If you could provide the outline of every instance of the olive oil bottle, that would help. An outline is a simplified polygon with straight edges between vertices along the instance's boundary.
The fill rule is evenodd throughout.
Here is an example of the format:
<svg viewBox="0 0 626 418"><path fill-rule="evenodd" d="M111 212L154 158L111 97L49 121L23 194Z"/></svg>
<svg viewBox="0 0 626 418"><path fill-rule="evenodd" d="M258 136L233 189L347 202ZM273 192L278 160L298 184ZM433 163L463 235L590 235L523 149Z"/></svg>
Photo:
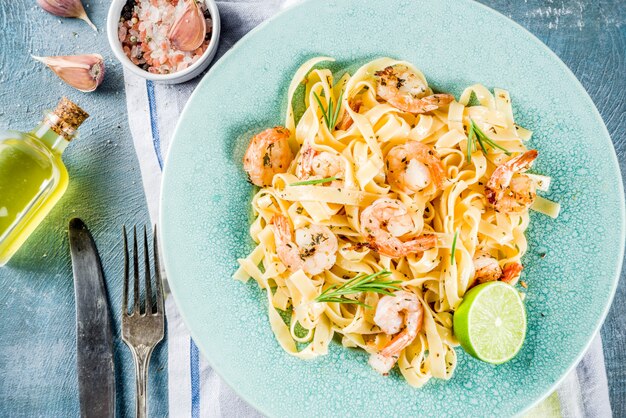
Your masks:
<svg viewBox="0 0 626 418"><path fill-rule="evenodd" d="M44 119L32 131L25 133L14 131L0 132L0 266L3 266L27 239L62 196L68 186L68 173L60 157L70 141L76 137L78 127L89 115L75 104L63 97L53 112L44 112Z"/></svg>

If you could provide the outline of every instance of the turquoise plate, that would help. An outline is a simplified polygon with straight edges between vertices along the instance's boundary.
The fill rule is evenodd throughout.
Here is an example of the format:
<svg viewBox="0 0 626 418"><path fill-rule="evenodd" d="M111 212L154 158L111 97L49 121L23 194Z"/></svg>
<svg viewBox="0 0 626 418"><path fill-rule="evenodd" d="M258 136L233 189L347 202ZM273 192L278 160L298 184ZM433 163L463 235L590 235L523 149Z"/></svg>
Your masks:
<svg viewBox="0 0 626 418"><path fill-rule="evenodd" d="M166 164L161 205L161 226L165 264L174 297L197 345L218 373L248 402L269 416L454 416L509 415L520 413L546 396L582 356L606 314L616 287L625 244L624 197L617 160L607 131L592 101L570 71L548 48L520 26L488 8L470 1L348 0L311 0L288 10L254 30L220 60L200 83L181 117ZM421 68L435 89L458 94L473 82L510 90L517 122L536 132L530 145L540 151L535 170L553 177L553 185L547 197L562 203L562 212L557 221L534 212L528 233L529 249L524 261L527 289L528 333L522 352L513 360L497 367L468 357L460 348L457 371L449 382L434 379L421 389L410 388L399 376L380 377L366 364L367 354L334 344L326 357L306 362L288 355L279 347L269 327L265 299L254 282L245 284L230 279L239 259L253 248L248 233L251 190L240 164L251 134L283 122L288 84L296 69L307 59L320 54L338 58L333 69L353 68L374 57L389 56L407 60Z"/></svg>

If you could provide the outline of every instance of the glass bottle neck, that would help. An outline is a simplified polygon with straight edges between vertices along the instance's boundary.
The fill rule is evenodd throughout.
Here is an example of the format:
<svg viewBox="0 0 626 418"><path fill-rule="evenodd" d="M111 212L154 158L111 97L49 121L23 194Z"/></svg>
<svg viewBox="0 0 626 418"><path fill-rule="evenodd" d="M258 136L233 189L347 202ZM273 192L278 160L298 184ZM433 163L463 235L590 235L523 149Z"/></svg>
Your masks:
<svg viewBox="0 0 626 418"><path fill-rule="evenodd" d="M47 120L43 120L33 131L32 129L31 134L38 138L41 142L47 146L53 153L61 155L68 145L69 143L68 139L54 131Z"/></svg>

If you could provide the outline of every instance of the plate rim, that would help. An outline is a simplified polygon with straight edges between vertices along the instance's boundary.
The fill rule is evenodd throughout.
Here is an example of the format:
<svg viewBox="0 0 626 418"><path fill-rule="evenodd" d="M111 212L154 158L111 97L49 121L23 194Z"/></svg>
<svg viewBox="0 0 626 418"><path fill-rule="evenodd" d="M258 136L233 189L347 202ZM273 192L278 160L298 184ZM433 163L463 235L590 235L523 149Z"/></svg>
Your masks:
<svg viewBox="0 0 626 418"><path fill-rule="evenodd" d="M584 346L558 379L541 395L518 412L515 416L521 416L550 396L580 362L599 333L613 302L621 276L626 248L626 206L624 185L622 181L618 191L620 204L619 209L622 226L620 233L621 244L621 250L614 266L615 272L608 297L602 312L595 324L593 330ZM241 38L213 64L194 89L180 114L173 133L164 162L159 200L159 227L165 222L163 215L165 184L171 176L168 169L170 157L170 152L176 141L183 121L191 106L193 100L215 70L220 68L248 39L283 16L309 3L314 3L320 0L302 0L284 8L252 29ZM591 103L590 112L599 121L602 128L611 145L609 152L613 170L618 178L623 178L613 140L603 119L593 100L583 85L573 72L553 50L526 28L512 19L496 10L477 1L467 0L460 0L466 4L470 4L497 18L504 18L511 24L522 31L537 47L548 54L568 75L572 79L574 87ZM273 411L268 410L239 391L232 383L230 377L226 377L221 368L216 366L208 354L210 353L196 337L196 332L188 326L187 314L181 308L175 287L168 278L170 290L182 319L192 338L213 370L223 379L236 394L258 411L267 416L274 416ZM163 264L167 278L171 277L168 267L168 252L165 248L166 239L162 236L161 243Z"/></svg>

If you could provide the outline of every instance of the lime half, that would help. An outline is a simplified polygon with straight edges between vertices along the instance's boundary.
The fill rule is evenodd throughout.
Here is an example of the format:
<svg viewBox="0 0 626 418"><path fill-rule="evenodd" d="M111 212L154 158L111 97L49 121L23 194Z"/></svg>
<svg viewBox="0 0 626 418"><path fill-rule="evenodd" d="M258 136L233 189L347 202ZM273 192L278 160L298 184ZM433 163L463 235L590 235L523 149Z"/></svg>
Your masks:
<svg viewBox="0 0 626 418"><path fill-rule="evenodd" d="M506 283L494 281L478 285L466 293L462 302L453 317L454 332L464 350L473 356L483 361L494 364L500 364L510 360L519 352L525 339L526 331L526 315L524 306L517 290Z"/></svg>

